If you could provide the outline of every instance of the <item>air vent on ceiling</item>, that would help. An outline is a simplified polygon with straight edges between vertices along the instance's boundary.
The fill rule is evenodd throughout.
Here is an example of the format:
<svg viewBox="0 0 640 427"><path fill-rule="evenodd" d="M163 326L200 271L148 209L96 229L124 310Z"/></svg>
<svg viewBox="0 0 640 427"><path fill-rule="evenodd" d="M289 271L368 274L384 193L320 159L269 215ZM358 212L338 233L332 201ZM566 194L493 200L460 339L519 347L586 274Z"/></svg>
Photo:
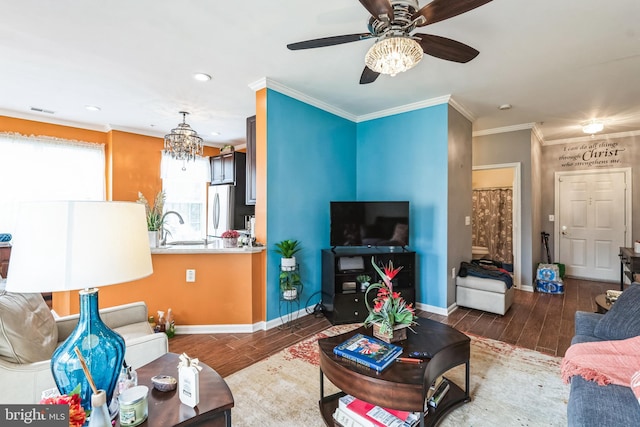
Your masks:
<svg viewBox="0 0 640 427"><path fill-rule="evenodd" d="M50 114L55 114L55 112L51 110L44 109L36 107L30 107L31 111Z"/></svg>

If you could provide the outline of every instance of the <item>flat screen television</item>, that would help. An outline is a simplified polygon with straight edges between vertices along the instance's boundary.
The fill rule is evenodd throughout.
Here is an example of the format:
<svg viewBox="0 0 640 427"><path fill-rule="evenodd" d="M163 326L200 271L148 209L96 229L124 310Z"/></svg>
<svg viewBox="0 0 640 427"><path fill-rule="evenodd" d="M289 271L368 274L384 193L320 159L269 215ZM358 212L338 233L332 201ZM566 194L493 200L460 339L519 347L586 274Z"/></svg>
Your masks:
<svg viewBox="0 0 640 427"><path fill-rule="evenodd" d="M409 201L331 201L330 206L330 243L331 247L346 246L409 246Z"/></svg>

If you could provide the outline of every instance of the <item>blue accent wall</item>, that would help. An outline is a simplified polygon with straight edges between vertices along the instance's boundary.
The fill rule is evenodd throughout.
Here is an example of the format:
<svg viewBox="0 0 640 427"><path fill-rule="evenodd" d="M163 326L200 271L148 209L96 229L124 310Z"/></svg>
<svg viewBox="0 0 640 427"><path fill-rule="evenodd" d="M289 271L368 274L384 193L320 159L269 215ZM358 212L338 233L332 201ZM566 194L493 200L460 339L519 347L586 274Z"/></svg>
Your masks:
<svg viewBox="0 0 640 427"><path fill-rule="evenodd" d="M275 319L286 313L284 303L281 308L278 274L280 258L274 251L276 242L286 239L300 240L303 250L296 255L304 285L303 293L300 299L300 308L320 302L321 276L321 249L329 246L329 201L334 200L352 200L356 198L356 124L352 122L272 90L267 89L267 100L267 276L266 280L267 320Z"/></svg>
<svg viewBox="0 0 640 427"><path fill-rule="evenodd" d="M418 258L418 282L417 301L437 307L447 307L447 208L448 186L447 180L448 168L448 104L443 104L431 107L360 123L357 129L357 200L408 200L410 204L410 249L416 250Z"/></svg>
<svg viewBox="0 0 640 427"><path fill-rule="evenodd" d="M296 254L305 288L300 300L300 309L320 301L321 278L321 249L329 247L329 202L333 200L410 200L410 248L418 253L418 302L439 307L447 307L447 214L448 104L439 105L357 124L272 90L267 89L267 282L266 286L267 321L286 315L288 308L281 304L278 278L280 257L274 250L274 244L284 239L300 240L304 250Z"/></svg>

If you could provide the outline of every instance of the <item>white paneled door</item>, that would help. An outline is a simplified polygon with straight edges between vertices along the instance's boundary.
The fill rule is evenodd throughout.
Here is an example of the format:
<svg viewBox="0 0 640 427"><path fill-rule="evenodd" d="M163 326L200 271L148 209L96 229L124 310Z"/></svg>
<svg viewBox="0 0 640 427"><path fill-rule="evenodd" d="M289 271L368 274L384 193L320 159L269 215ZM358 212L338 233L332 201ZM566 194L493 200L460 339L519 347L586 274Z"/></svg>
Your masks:
<svg viewBox="0 0 640 427"><path fill-rule="evenodd" d="M626 245L626 173L622 171L618 172L573 174L558 176L559 238L559 262L566 264L566 274L573 277L598 280L613 281L619 280L619 248Z"/></svg>

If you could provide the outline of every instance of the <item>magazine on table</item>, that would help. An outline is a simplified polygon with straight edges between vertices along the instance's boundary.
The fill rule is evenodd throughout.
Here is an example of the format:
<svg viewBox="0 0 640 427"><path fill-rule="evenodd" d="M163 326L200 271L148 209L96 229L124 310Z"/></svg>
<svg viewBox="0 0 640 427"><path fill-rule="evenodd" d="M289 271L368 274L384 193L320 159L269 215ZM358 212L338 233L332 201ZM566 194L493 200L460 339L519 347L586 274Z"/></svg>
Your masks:
<svg viewBox="0 0 640 427"><path fill-rule="evenodd" d="M333 349L335 354L374 369L379 372L386 368L390 364L403 352L402 347L382 341L376 338L367 336L362 334L357 334Z"/></svg>

